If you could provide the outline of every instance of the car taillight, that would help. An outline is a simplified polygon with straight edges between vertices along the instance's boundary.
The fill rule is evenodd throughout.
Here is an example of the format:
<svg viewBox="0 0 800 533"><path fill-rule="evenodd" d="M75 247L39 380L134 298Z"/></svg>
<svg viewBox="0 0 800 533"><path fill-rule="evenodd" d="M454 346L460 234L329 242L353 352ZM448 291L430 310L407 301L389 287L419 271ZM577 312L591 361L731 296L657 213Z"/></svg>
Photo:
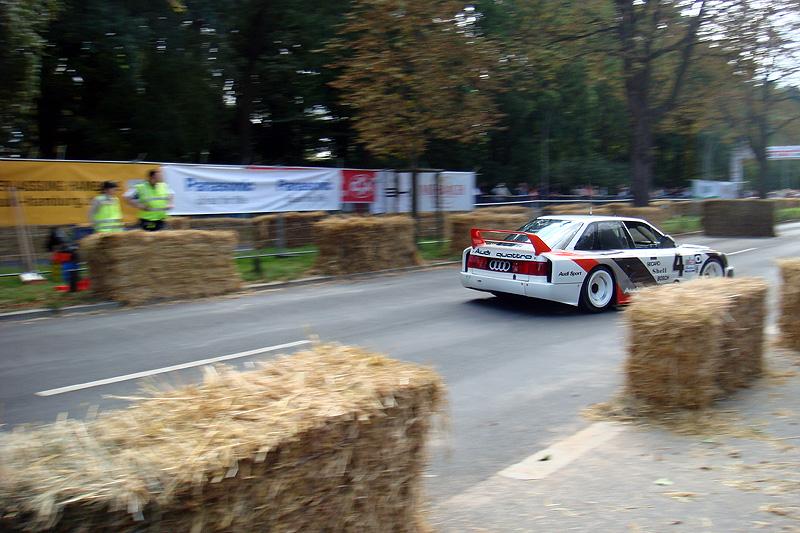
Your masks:
<svg viewBox="0 0 800 533"><path fill-rule="evenodd" d="M486 269L486 265L487 261L485 257L478 256L474 255L469 255L467 265L468 268Z"/></svg>
<svg viewBox="0 0 800 533"><path fill-rule="evenodd" d="M547 262L533 261L514 261L512 264L512 272L522 274L534 276L547 276Z"/></svg>

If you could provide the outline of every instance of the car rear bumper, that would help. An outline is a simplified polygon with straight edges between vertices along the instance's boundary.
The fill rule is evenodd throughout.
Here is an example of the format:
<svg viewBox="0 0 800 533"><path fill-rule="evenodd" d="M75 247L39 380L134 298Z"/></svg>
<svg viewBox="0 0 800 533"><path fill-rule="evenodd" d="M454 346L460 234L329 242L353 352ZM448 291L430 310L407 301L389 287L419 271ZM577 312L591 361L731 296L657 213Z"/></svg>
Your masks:
<svg viewBox="0 0 800 533"><path fill-rule="evenodd" d="M581 285L572 283L554 284L544 280L540 281L536 279L527 281L504 279L482 273L466 272L460 272L461 283L464 287L487 292L500 292L558 302L570 305L577 306L579 301Z"/></svg>

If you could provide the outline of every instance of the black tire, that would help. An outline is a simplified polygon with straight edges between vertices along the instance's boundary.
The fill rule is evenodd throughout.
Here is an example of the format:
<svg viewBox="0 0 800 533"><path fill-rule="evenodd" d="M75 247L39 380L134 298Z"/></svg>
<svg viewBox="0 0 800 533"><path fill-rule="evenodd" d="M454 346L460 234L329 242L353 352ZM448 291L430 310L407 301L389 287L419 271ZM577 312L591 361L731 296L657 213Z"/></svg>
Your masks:
<svg viewBox="0 0 800 533"><path fill-rule="evenodd" d="M711 257L704 263L700 271L699 275L703 277L725 277L725 271L722 263L718 258Z"/></svg>
<svg viewBox="0 0 800 533"><path fill-rule="evenodd" d="M599 266L590 271L586 277L582 286L579 303L579 307L585 311L592 313L598 313L607 309L614 303L616 287L613 275L609 268L604 266Z"/></svg>

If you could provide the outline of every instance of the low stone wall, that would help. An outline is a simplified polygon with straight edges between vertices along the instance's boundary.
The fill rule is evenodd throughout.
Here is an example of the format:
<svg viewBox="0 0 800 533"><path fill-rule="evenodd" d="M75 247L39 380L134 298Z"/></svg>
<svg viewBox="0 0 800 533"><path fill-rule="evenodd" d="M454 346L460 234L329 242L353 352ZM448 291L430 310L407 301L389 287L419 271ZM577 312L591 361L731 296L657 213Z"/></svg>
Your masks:
<svg viewBox="0 0 800 533"><path fill-rule="evenodd" d="M644 410L665 411L708 407L715 400L745 386L763 372L763 335L767 282L758 278L714 278L639 290L624 314L628 327L628 356L625 367L627 396Z"/></svg>
<svg viewBox="0 0 800 533"><path fill-rule="evenodd" d="M443 408L445 389L440 377L431 369L401 362L356 348L319 344L312 350L279 359L255 371L241 373L223 369L207 370L205 383L176 390L156 391L125 411L108 413L89 423L72 421L0 435L0 530L7 532L38 531L82 531L122 533L292 531L345 531L416 532L429 531L423 516L426 444L434 417Z"/></svg>
<svg viewBox="0 0 800 533"><path fill-rule="evenodd" d="M80 241L79 253L88 266L92 289L99 297L127 304L138 304L155 300L205 297L233 292L241 288L241 280L237 272L234 260L236 234L229 231L182 230L150 232L135 230L118 233L93 234Z"/></svg>

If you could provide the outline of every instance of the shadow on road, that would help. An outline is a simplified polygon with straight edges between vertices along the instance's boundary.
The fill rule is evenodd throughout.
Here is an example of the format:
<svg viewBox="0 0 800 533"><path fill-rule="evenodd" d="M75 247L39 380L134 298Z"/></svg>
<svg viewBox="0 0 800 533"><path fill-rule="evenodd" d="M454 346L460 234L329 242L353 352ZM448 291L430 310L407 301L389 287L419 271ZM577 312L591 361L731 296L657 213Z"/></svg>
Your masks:
<svg viewBox="0 0 800 533"><path fill-rule="evenodd" d="M586 313L575 307L555 302L514 295L503 295L484 298L477 298L464 301L467 305L525 316L592 316ZM616 308L612 308L611 312L616 312Z"/></svg>

